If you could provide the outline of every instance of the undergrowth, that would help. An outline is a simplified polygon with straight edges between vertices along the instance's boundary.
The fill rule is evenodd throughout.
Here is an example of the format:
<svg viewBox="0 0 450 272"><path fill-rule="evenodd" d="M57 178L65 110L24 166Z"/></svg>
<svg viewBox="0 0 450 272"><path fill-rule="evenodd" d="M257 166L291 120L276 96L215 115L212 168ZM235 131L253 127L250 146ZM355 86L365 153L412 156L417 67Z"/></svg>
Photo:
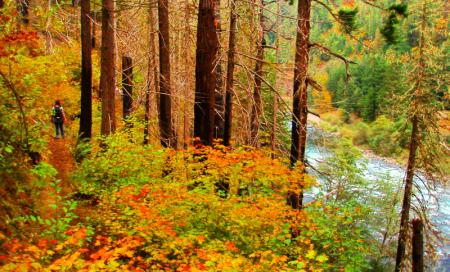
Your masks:
<svg viewBox="0 0 450 272"><path fill-rule="evenodd" d="M303 211L295 210L286 204L285 196L288 190L299 192L301 186L308 187L315 183L313 179L303 175L301 169L292 169L256 150L243 148L230 150L220 146L178 151L139 145L126 140L124 133L102 140L102 148L94 148L91 154L80 164L73 177L79 189L79 194L98 199L95 205L79 202L92 213L83 220L70 221L63 236L50 236L45 231L31 244L15 238L0 236L3 252L0 261L2 271L30 270L129 271L305 271L362 271L368 267L367 258L371 248L364 235L364 226L357 220L362 208L356 204L346 205L325 204L319 201L310 204ZM38 220L27 222L39 224Z"/></svg>

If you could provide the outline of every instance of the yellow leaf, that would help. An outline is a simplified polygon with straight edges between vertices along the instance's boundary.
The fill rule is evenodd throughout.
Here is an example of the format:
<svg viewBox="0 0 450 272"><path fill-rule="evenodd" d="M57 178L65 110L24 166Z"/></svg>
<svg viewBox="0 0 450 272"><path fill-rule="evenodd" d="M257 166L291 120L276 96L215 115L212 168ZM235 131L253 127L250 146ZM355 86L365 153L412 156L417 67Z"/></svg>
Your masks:
<svg viewBox="0 0 450 272"><path fill-rule="evenodd" d="M310 251L309 249L305 257L309 259L314 259L316 255L316 252L314 250L310 249Z"/></svg>

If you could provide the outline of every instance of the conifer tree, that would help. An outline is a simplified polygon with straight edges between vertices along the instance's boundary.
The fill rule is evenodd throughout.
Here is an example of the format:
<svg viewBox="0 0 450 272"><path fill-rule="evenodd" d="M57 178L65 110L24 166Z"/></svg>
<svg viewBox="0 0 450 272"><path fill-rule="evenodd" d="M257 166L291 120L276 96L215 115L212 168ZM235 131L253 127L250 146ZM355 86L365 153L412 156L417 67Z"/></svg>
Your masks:
<svg viewBox="0 0 450 272"><path fill-rule="evenodd" d="M169 147L176 148L177 144L176 138L174 132L172 121L171 85L170 78L170 47L169 24L169 0L158 0L159 44L160 74L159 85L160 83L159 94L159 120L161 143L164 147Z"/></svg>
<svg viewBox="0 0 450 272"><path fill-rule="evenodd" d="M215 101L216 75L215 70L217 59L218 46L217 27L215 12L215 0L200 0L199 5L197 32L196 67L195 78L196 76L195 93L194 118L194 137L199 138L201 144L211 145L214 137Z"/></svg>
<svg viewBox="0 0 450 272"><path fill-rule="evenodd" d="M231 134L232 120L232 99L233 95L234 73L234 68L235 62L234 55L235 57L236 35L237 18L236 9L236 0L231 0L230 5L230 16L229 39L227 61L227 68L226 85L225 108L224 132L223 141L224 145L226 146L230 145Z"/></svg>
<svg viewBox="0 0 450 272"><path fill-rule="evenodd" d="M398 272L405 268L406 246L410 232L409 223L409 219L412 203L411 199L413 194L414 180L416 170L419 166L430 180L433 181L433 176L440 172L439 163L441 155L441 142L437 122L439 115L439 111L443 108L441 103L437 100L436 91L448 85L448 72L442 69L442 66L436 62L436 57L443 58L441 50L434 46L431 36L433 32L434 20L433 15L441 3L440 1L434 2L427 0L422 0L417 6L410 9L416 14L417 26L417 30L419 33L419 42L417 47L412 50L412 58L408 65L411 69L409 75L410 88L402 100L409 120L412 126L409 149L409 154L406 172L405 183L398 241L397 250L395 271ZM426 214L419 214L419 216L426 216Z"/></svg>
<svg viewBox="0 0 450 272"><path fill-rule="evenodd" d="M90 0L81 0L81 39L82 49L81 56L82 60L81 91L81 106L80 121L79 134L80 138L90 138L92 133L92 61L91 52L92 48L91 39L91 24L89 16L90 14Z"/></svg>
<svg viewBox="0 0 450 272"><path fill-rule="evenodd" d="M115 43L115 5L114 0L102 0L102 34L101 57L101 65L100 86L102 102L102 114L101 135L108 135L115 132L116 127L115 108L115 68L116 64Z"/></svg>

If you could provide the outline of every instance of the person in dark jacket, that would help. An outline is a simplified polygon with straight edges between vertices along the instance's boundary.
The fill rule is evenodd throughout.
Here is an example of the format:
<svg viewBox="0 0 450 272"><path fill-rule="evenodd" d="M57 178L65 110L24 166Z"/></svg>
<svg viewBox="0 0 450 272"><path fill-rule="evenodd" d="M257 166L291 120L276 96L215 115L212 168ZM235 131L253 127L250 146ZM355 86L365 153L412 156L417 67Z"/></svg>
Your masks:
<svg viewBox="0 0 450 272"><path fill-rule="evenodd" d="M52 109L52 122L54 123L55 127L55 134L56 134L55 138L58 139L60 134L63 139L65 137L64 128L64 124L66 120L64 110L59 100L56 100L54 105Z"/></svg>

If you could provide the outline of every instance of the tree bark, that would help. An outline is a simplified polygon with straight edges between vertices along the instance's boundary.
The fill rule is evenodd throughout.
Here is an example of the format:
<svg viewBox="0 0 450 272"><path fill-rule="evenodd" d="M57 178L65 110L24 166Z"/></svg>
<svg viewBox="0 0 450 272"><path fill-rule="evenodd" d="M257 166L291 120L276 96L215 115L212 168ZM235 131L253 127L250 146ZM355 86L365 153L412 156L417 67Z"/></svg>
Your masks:
<svg viewBox="0 0 450 272"><path fill-rule="evenodd" d="M400 228L398 242L395 271L400 272L405 255L407 235L408 231L409 213L411 205L411 199L414 173L415 169L415 162L416 152L419 145L419 141L418 120L416 116L413 116L412 121L412 130L410 143L409 150L409 155L405 183L404 195L401 216Z"/></svg>
<svg viewBox="0 0 450 272"><path fill-rule="evenodd" d="M273 93L273 110L272 129L270 137L270 145L272 153L271 154L271 158L273 159L275 158L276 140L277 121L278 103L278 98L277 94ZM280 14L281 10L280 7L280 3L281 2L277 1L276 27L276 62L278 66L280 63L280 34L281 18ZM280 80L277 74L275 85L276 83L276 88L278 92L280 88Z"/></svg>
<svg viewBox="0 0 450 272"><path fill-rule="evenodd" d="M168 0L158 0L159 32L159 40L160 74L160 82L159 98L160 102L159 109L159 121L161 140L161 146L168 147L176 148L177 144L176 138L174 134L174 130L172 126L171 96L170 75L170 65L169 22L169 13Z"/></svg>
<svg viewBox="0 0 450 272"><path fill-rule="evenodd" d="M185 23L184 44L184 48L183 52L184 56L184 74L185 78L184 85L184 90L183 94L184 98L183 109L183 145L184 149L188 149L190 134L190 130L189 113L188 115L189 107L189 92L190 86L188 78L189 76L189 69L190 65L189 60L189 53L190 41L189 36L191 32L190 29L190 23L189 25L190 20L189 1L185 0L184 2L185 8Z"/></svg>
<svg viewBox="0 0 450 272"><path fill-rule="evenodd" d="M230 28L228 52L227 69L226 87L225 108L224 133L223 138L223 142L226 147L230 145L232 122L232 100L233 94L234 72L234 68L235 62L234 58L235 54L235 45L237 20L236 7L236 0L230 0Z"/></svg>
<svg viewBox="0 0 450 272"><path fill-rule="evenodd" d="M101 68L100 85L102 101L102 114L101 135L108 135L115 132L116 127L115 112L115 44L115 20L114 9L115 7L114 0L103 0L102 5L102 34L101 57Z"/></svg>
<svg viewBox="0 0 450 272"><path fill-rule="evenodd" d="M419 128L419 117L425 117L423 116L418 116L419 112L415 112L411 119L412 125L412 129L409 148L409 154L406 173L403 203L401 213L401 217L397 251L396 258L395 272L400 272L402 268L406 249L406 243L408 232L409 212L410 212L413 181L415 170L416 153L420 143L420 138L421 132ZM421 31L419 45L418 65L417 74L414 78L414 86L413 101L412 108L415 110L426 105L421 105L420 95L421 97L423 89L422 82L426 75L425 72L426 68L424 48L425 44L424 34L426 30L427 12L427 7L426 2L423 1L421 19Z"/></svg>
<svg viewBox="0 0 450 272"><path fill-rule="evenodd" d="M155 55L156 57L155 40L154 19L154 15L152 5L149 6L148 15L149 47L147 73L147 79L148 83L146 92L145 105L145 116L144 139L144 145L149 144L149 121L151 118L152 107L151 106L151 91L152 85L154 88L154 94L158 93L158 73L157 69Z"/></svg>
<svg viewBox="0 0 450 272"><path fill-rule="evenodd" d="M310 24L310 18L311 0L299 0L298 7L298 20L296 46L295 66L294 75L293 108L291 150L290 163L292 167L299 161L304 164L306 142L307 122L307 83L306 81L308 68L309 50L308 46L309 42Z"/></svg>
<svg viewBox="0 0 450 272"><path fill-rule="evenodd" d="M263 14L264 6L264 0L261 0L261 5L259 17L259 27L260 29L258 35L257 50L255 67L254 74L254 85L253 101L251 117L251 145L258 147L259 145L260 117L262 108L261 93L261 89L263 69L264 48L265 44L264 33L264 18Z"/></svg>
<svg viewBox="0 0 450 272"><path fill-rule="evenodd" d="M311 0L299 0L298 7L298 16L295 63L294 74L293 103L292 130L291 142L290 163L291 167L295 166L299 160L304 165L305 161L305 157L307 126L307 77L309 53L310 14L311 8ZM303 198L303 192L300 192L299 196L298 205L301 209Z"/></svg>
<svg viewBox="0 0 450 272"><path fill-rule="evenodd" d="M133 81L132 83L133 77L133 71L132 58L128 56L122 56L122 89L123 111L123 119L126 120L129 115L132 111L132 95Z"/></svg>
<svg viewBox="0 0 450 272"><path fill-rule="evenodd" d="M93 50L96 46L96 19L97 15L96 11L93 12L92 23L92 39L91 37L92 43L92 48Z"/></svg>
<svg viewBox="0 0 450 272"><path fill-rule="evenodd" d="M223 89L223 73L222 66L219 60L216 65L216 79L215 102L215 132L214 136L218 139L222 139L224 131L224 98L225 100ZM215 0L215 18L217 30L218 40L220 40L221 25L220 6L220 0ZM219 42L218 55L220 55L221 48Z"/></svg>
<svg viewBox="0 0 450 272"><path fill-rule="evenodd" d="M197 29L196 71L195 101L194 110L194 137L199 138L199 143L206 145L212 145L214 136L214 118L216 77L215 68L217 59L218 45L218 39L216 31L215 14L215 0L200 0L199 5L199 9Z"/></svg>
<svg viewBox="0 0 450 272"><path fill-rule="evenodd" d="M419 219L414 219L412 222L413 229L412 244L412 271L415 272L423 272L424 270L424 252L423 229L423 224L421 220Z"/></svg>
<svg viewBox="0 0 450 272"><path fill-rule="evenodd" d="M81 82L81 111L80 115L79 138L91 138L92 132L92 78L91 35L90 8L90 0L81 0L81 39L82 53L81 58L82 60Z"/></svg>
<svg viewBox="0 0 450 272"><path fill-rule="evenodd" d="M218 63L216 67L216 78L215 101L215 131L214 138L218 139L222 139L224 134L224 102L225 98L224 96L223 87L222 66Z"/></svg>

